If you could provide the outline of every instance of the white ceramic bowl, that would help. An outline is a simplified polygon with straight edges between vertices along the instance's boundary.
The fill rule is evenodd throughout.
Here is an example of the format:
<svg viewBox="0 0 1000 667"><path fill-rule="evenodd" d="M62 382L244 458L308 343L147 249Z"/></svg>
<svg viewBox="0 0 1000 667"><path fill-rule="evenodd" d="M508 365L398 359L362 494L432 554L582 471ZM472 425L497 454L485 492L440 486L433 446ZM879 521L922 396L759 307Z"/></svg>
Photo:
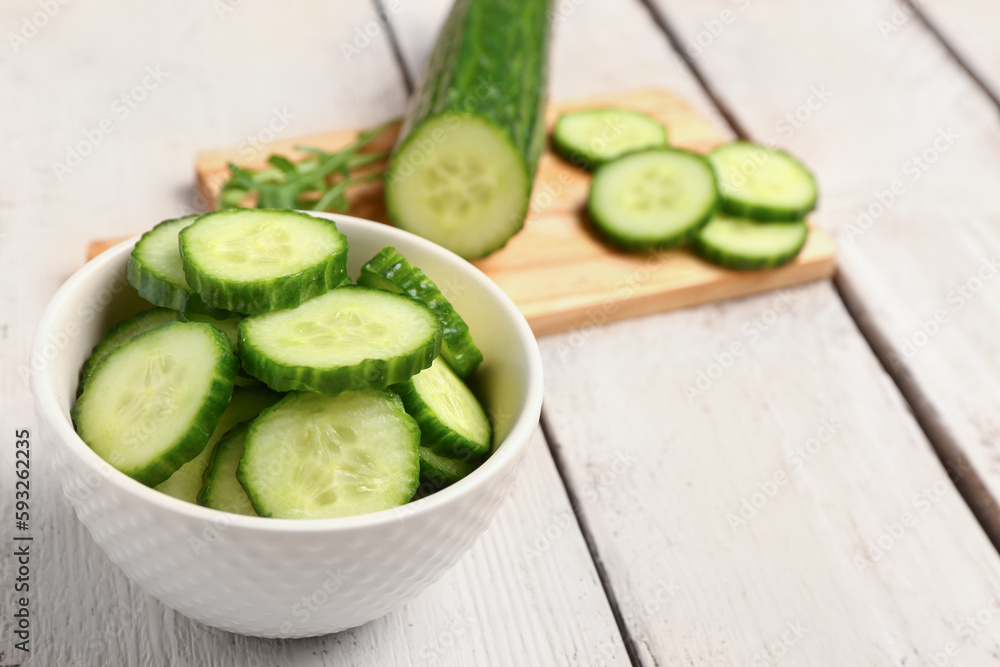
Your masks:
<svg viewBox="0 0 1000 667"><path fill-rule="evenodd" d="M356 276L361 264L383 247L391 244L434 280L466 320L486 360L474 379L496 428L496 451L478 470L451 487L400 508L357 517L301 521L257 518L226 514L180 501L144 486L107 465L75 433L69 414L76 392L80 366L110 325L144 306L124 280L127 261L136 238L116 246L81 268L59 289L43 314L32 349L32 387L44 445L51 448L68 498L97 543L128 576L164 604L206 624L238 633L271 637L315 636L358 626L400 607L453 566L489 525L509 490L539 416L542 393L542 371L538 348L529 327L512 302L481 272L454 254L419 237L385 225L339 215L329 215L350 240L349 274Z"/></svg>

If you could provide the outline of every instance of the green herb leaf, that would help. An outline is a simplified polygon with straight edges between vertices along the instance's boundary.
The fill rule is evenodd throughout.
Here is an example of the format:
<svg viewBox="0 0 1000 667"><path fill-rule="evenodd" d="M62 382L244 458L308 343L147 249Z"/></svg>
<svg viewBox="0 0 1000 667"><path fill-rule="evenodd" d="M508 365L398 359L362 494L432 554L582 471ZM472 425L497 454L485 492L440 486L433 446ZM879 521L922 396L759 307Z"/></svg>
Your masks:
<svg viewBox="0 0 1000 667"><path fill-rule="evenodd" d="M362 133L353 143L338 151L330 152L315 147L301 146L295 148L310 155L296 163L281 155L270 155L267 161L270 167L253 170L229 163L231 177L223 186L219 194L218 208L241 207L249 195L256 194L257 208L294 208L321 211L329 210L344 211L348 208L346 192L350 185L383 177L384 169L357 177L351 177L352 170L373 164L388 157L389 151L375 151L361 152L397 121L393 120Z"/></svg>

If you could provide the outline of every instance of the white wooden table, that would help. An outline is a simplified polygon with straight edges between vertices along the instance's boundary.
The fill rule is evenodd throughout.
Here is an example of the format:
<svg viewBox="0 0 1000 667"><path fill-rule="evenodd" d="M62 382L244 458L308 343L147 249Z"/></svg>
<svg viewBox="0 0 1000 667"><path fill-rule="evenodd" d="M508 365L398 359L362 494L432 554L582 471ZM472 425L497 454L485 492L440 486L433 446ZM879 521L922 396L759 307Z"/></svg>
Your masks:
<svg viewBox="0 0 1000 667"><path fill-rule="evenodd" d="M839 237L841 249L836 281L541 339L547 383L542 423L513 494L491 529L451 573L401 610L353 631L310 640L270 641L231 635L189 621L137 590L106 558L75 518L49 465L45 442L34 442L33 649L28 659L13 646L12 473L15 429L36 428L24 369L32 333L46 300L82 262L87 240L128 234L201 206L192 193L192 156L199 150L335 129L369 125L400 114L449 4L446 0L240 2L8 0L0 7L0 92L0 394L3 474L0 478L0 665L499 665L990 665L1000 663L1000 312L1000 243L999 8L986 0L924 0L913 6L887 0L796 1L790 0L558 0L551 87L555 99L659 85L675 90L728 131L759 140L774 139L815 167L823 191L817 222ZM698 397L684 390L735 341L747 350Z"/></svg>

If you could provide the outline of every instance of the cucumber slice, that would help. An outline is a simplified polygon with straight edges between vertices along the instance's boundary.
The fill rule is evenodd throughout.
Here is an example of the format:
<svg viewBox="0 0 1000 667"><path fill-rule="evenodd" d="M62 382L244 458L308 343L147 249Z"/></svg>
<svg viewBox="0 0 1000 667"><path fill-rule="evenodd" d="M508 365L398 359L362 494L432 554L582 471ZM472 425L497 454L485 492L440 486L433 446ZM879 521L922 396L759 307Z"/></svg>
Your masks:
<svg viewBox="0 0 1000 667"><path fill-rule="evenodd" d="M195 222L199 215L163 221L144 234L137 243L130 257L127 268L127 279L142 297L154 304L180 311L205 314L220 318L228 317L227 311L210 306L188 285L180 255L178 237L181 231Z"/></svg>
<svg viewBox="0 0 1000 667"><path fill-rule="evenodd" d="M482 362L483 356L473 341L468 326L435 284L418 268L413 266L392 247L385 247L362 267L358 280L359 285L403 293L427 305L439 319L443 327L441 355L462 379L470 377Z"/></svg>
<svg viewBox="0 0 1000 667"><path fill-rule="evenodd" d="M521 228L527 211L531 182L524 158L505 132L489 121L471 114L447 113L427 120L408 136L391 160L387 174L386 202L391 220L396 226L424 237L466 258L482 257L504 245L509 238Z"/></svg>
<svg viewBox="0 0 1000 667"><path fill-rule="evenodd" d="M804 221L790 222L762 222L720 214L714 217L693 239L693 247L697 254L715 263L731 269L761 269L777 267L792 261L800 252L808 237L808 226Z"/></svg>
<svg viewBox="0 0 1000 667"><path fill-rule="evenodd" d="M262 209L229 209L201 216L180 233L180 251L187 281L205 302L217 307L242 313L254 314L294 307L341 284L346 274L347 240L332 221L293 211Z"/></svg>
<svg viewBox="0 0 1000 667"><path fill-rule="evenodd" d="M628 153L651 148L665 147L668 141L667 128L648 114L638 111L615 108L599 108L563 113L557 121L552 134L553 145L556 151L571 163L586 169L593 169L606 162Z"/></svg>
<svg viewBox="0 0 1000 667"><path fill-rule="evenodd" d="M233 391L228 406L219 418L213 434L199 454L183 465L166 480L155 487L158 491L187 502L197 503L199 494L203 488L206 471L221 438L237 424L254 419L263 410L280 400L281 395L260 385L246 388L237 387Z"/></svg>
<svg viewBox="0 0 1000 667"><path fill-rule="evenodd" d="M328 292L304 303L297 308L248 317L240 322L240 348L244 369L277 391L304 390L333 395L349 389L382 388L405 380L429 366L441 349L441 326L435 315L423 304L404 295L358 286L346 286Z"/></svg>
<svg viewBox="0 0 1000 667"><path fill-rule="evenodd" d="M682 150L664 148L632 153L604 165L597 170L593 178L588 203L588 212L599 231L610 240L623 248L637 250L672 247L682 244L709 220L716 207L718 197L715 178L711 166L704 157Z"/></svg>
<svg viewBox="0 0 1000 667"><path fill-rule="evenodd" d="M98 364L72 410L73 421L80 436L95 452L115 468L150 487L161 483L204 448L231 396L237 363L228 340L222 333L207 324L168 322L121 345Z"/></svg>
<svg viewBox="0 0 1000 667"><path fill-rule="evenodd" d="M438 455L428 448L420 447L419 452L421 480L421 487L430 487L426 490L434 491L439 490L456 482L465 477L478 467L478 464L444 457Z"/></svg>
<svg viewBox="0 0 1000 667"><path fill-rule="evenodd" d="M392 388L401 396L408 413L415 418L421 429L421 445L441 456L467 461L477 460L489 453L492 439L492 430L488 417L473 393L441 358L434 360L431 366L403 383Z"/></svg>
<svg viewBox="0 0 1000 667"><path fill-rule="evenodd" d="M817 206L818 188L813 176L804 165L786 152L745 141L737 141L712 150L708 156L717 175L721 198L721 209L732 215L767 221L798 221Z"/></svg>
<svg viewBox="0 0 1000 667"><path fill-rule="evenodd" d="M200 505L222 511L250 516L258 515L237 477L237 470L243 455L245 437L249 427L249 423L241 423L229 430L218 443L205 474L204 486L198 500Z"/></svg>
<svg viewBox="0 0 1000 667"><path fill-rule="evenodd" d="M93 349L89 357L82 367L78 394L82 392L87 381L99 363L111 352L122 344L140 334L153 329L164 323L177 320L177 312L167 308L154 308L142 312L113 326L104 337Z"/></svg>
<svg viewBox="0 0 1000 667"><path fill-rule="evenodd" d="M282 518L331 518L369 513L405 504L413 495L419 483L419 426L405 411L399 398L390 391L367 390L330 397L312 393L293 393L260 415L250 426L245 442L245 450L238 468L238 478L259 515Z"/></svg>

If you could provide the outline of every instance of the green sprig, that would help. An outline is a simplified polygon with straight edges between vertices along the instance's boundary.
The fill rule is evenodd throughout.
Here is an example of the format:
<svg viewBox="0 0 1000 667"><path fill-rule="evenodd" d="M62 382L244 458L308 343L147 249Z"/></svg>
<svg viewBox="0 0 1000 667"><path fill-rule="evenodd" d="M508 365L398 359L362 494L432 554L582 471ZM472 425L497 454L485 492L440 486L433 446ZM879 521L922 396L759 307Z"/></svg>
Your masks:
<svg viewBox="0 0 1000 667"><path fill-rule="evenodd" d="M346 211L348 207L346 196L347 188L357 183L374 180L383 176L384 170L355 177L349 176L353 170L387 158L389 152L360 152L397 121L390 121L359 135L353 143L341 150L330 152L315 147L301 146L295 148L311 155L296 163L281 155L271 155L267 160L269 167L253 171L229 162L231 176L219 193L218 209L238 208L250 193L257 193L257 208L268 208L325 211Z"/></svg>

